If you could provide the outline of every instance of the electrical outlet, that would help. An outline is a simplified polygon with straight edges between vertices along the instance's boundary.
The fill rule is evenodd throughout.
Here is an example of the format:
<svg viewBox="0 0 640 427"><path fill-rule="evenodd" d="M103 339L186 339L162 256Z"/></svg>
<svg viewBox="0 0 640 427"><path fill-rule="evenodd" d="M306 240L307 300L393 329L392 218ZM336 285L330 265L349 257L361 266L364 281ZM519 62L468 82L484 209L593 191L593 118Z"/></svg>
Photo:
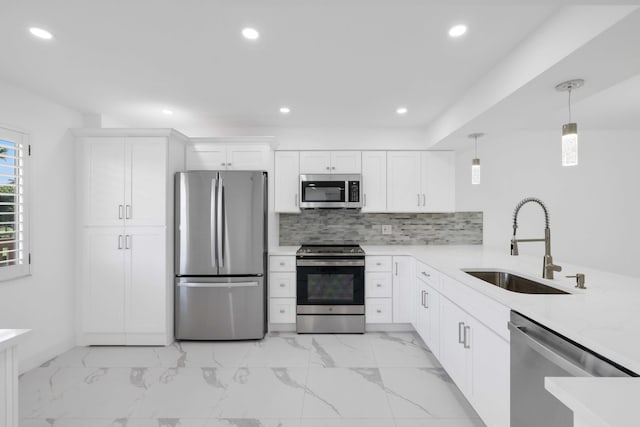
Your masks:
<svg viewBox="0 0 640 427"><path fill-rule="evenodd" d="M392 233L392 225L382 225L382 234L387 235L393 234Z"/></svg>

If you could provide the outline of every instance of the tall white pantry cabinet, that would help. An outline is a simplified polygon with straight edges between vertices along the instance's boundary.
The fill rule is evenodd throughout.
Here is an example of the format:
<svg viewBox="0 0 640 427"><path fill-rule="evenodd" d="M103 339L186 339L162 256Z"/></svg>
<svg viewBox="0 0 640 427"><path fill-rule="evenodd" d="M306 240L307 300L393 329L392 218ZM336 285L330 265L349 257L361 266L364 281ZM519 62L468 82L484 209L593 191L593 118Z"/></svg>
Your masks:
<svg viewBox="0 0 640 427"><path fill-rule="evenodd" d="M184 170L184 160L186 137L172 129L75 129L78 172L77 207L79 229L78 238L78 308L78 345L166 345L173 341L173 295L174 173Z"/></svg>

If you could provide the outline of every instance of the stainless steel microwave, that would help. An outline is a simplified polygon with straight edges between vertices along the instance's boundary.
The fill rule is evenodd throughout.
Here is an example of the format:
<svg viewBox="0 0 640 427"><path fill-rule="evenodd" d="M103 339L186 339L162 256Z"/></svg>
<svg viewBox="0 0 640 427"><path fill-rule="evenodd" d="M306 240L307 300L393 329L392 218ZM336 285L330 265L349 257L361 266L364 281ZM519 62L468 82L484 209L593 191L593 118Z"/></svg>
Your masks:
<svg viewBox="0 0 640 427"><path fill-rule="evenodd" d="M362 207L362 195L361 174L313 174L315 175L302 174L300 177L299 187L300 191L300 208L306 209L323 208L343 208L358 209Z"/></svg>

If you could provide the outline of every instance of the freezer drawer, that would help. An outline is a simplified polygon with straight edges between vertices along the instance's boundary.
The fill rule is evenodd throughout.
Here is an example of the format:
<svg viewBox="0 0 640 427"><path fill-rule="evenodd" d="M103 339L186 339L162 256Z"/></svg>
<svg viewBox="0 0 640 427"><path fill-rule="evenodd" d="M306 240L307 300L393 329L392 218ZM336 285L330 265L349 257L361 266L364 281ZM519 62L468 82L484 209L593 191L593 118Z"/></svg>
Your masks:
<svg viewBox="0 0 640 427"><path fill-rule="evenodd" d="M264 278L252 276L224 278L182 277L176 279L175 318L175 334L177 340L227 340L262 339L266 332L266 308Z"/></svg>

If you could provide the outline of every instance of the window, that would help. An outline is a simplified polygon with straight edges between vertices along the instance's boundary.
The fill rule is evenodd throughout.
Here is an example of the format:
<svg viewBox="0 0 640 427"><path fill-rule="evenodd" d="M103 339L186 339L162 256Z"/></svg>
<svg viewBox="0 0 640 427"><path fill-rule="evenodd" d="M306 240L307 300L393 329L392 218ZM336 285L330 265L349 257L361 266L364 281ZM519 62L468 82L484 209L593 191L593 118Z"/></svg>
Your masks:
<svg viewBox="0 0 640 427"><path fill-rule="evenodd" d="M3 128L0 128L0 280L6 280L29 274L30 255L29 250L29 225L27 208L28 184L27 166L30 153L27 134Z"/></svg>

